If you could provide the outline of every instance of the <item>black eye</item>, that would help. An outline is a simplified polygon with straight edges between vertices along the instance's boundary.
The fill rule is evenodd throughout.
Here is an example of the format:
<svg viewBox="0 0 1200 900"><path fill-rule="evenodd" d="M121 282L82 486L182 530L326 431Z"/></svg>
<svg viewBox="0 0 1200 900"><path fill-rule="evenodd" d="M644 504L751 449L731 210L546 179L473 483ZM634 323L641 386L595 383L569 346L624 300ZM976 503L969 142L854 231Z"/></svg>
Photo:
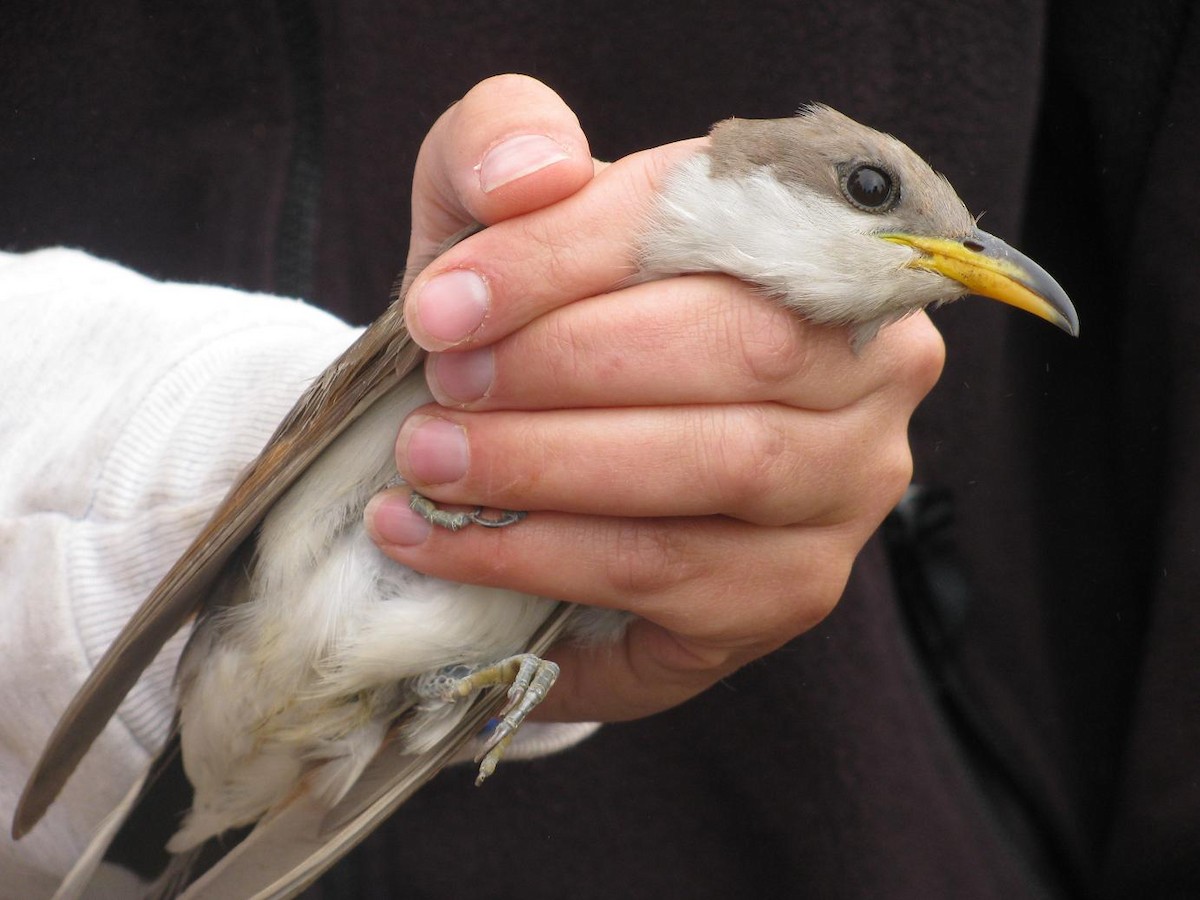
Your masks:
<svg viewBox="0 0 1200 900"><path fill-rule="evenodd" d="M849 170L843 181L844 193L853 205L870 212L881 212L891 209L897 203L899 191L892 176L884 169L868 164L860 164Z"/></svg>

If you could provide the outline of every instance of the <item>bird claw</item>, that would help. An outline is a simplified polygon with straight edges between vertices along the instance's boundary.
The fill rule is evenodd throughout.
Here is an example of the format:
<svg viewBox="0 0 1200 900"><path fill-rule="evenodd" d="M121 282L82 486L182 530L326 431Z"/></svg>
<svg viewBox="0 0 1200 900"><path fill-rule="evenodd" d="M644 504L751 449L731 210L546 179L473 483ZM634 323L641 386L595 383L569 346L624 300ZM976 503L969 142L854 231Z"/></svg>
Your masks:
<svg viewBox="0 0 1200 900"><path fill-rule="evenodd" d="M475 761L480 764L475 784L480 785L493 773L516 733L530 712L543 701L559 675L559 665L531 654L519 654L473 670L461 665L448 667L430 675L418 687L418 692L442 701L455 701L465 699L487 688L508 685L507 702L497 714L498 719Z"/></svg>
<svg viewBox="0 0 1200 900"><path fill-rule="evenodd" d="M469 516L470 522L488 528L498 528L513 524L523 519L529 514L525 511L501 510L500 515L489 517L483 515L484 507L477 507Z"/></svg>
<svg viewBox="0 0 1200 900"><path fill-rule="evenodd" d="M498 663L509 671L514 663L518 667L508 691L506 704L499 712L499 719L475 761L481 764L474 784L479 787L494 771L527 715L542 702L557 679L561 668L555 663L530 654L523 654Z"/></svg>
<svg viewBox="0 0 1200 900"><path fill-rule="evenodd" d="M477 507L471 512L451 512L440 508L433 501L414 491L410 498L409 507L433 525L455 532L471 524L489 528L498 528L513 524L525 518L527 513L522 511L502 510L498 516L491 517L485 516L483 507Z"/></svg>

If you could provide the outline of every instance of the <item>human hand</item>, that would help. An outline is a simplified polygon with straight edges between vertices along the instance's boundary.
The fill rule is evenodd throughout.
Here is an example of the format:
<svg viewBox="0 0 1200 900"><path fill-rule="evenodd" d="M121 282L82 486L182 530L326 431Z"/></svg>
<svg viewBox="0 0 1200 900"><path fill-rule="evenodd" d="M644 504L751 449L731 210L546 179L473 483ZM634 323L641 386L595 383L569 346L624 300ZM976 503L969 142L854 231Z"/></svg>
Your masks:
<svg viewBox="0 0 1200 900"><path fill-rule="evenodd" d="M635 270L637 238L654 204L654 185L698 143L686 142L636 154L592 176L584 138L571 112L548 90L526 79L502 78L483 83L439 122L424 146L414 191L413 257L420 258L472 220L493 226L445 252L413 282L405 310L413 337L432 352L426 371L440 405L419 409L404 422L397 443L397 469L412 486L438 502L530 510L536 513L516 528L445 533L409 512L403 491L371 507L371 529L389 557L428 574L633 612L638 616L616 647L559 646L550 655L564 667L556 688L537 713L543 719L627 719L669 708L816 624L835 606L855 556L910 481L907 419L941 372L941 337L922 313L891 327L856 357L844 332L803 323L742 283L720 275L689 276L624 287ZM511 134L549 136L547 164L500 185L487 179L487 150Z"/></svg>

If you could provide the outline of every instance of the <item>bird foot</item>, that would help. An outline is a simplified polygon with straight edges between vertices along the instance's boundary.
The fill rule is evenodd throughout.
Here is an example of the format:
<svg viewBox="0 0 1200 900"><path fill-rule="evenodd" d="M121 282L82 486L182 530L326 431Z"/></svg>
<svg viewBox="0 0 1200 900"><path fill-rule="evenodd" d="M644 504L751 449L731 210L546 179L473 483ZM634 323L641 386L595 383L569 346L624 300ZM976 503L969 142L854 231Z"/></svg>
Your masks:
<svg viewBox="0 0 1200 900"><path fill-rule="evenodd" d="M513 524L525 518L528 513L521 511L502 510L499 515L493 517L485 516L483 507L477 507L471 512L453 512L441 509L432 501L417 492L413 492L410 499L410 507L430 523L454 532L470 524L474 524L490 528L498 528Z"/></svg>
<svg viewBox="0 0 1200 900"><path fill-rule="evenodd" d="M494 771L519 728L529 713L543 701L559 675L559 665L531 654L519 654L483 667L451 666L430 675L417 686L418 693L432 699L453 702L465 699L487 688L508 685L507 702L497 714L497 721L475 761L480 764L475 783L480 786Z"/></svg>

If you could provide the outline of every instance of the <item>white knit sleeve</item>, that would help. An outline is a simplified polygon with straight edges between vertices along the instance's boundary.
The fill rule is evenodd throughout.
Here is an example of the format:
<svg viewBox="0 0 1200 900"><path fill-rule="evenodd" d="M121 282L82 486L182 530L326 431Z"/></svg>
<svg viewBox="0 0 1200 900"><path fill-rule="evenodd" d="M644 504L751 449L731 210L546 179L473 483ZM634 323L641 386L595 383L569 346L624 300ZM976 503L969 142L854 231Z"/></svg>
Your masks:
<svg viewBox="0 0 1200 900"><path fill-rule="evenodd" d="M22 255L0 254L0 698L0 812L5 820L0 845L1 896L38 896L50 890L84 845L93 827L124 793L164 737L172 712L170 683L182 636L168 647L126 701L47 817L32 833L15 846L6 833L20 789L58 715L125 621L195 534L241 468L254 456L305 386L355 337L353 328L301 302L211 287L157 282L73 250L53 249Z"/></svg>
<svg viewBox="0 0 1200 900"><path fill-rule="evenodd" d="M301 302L207 286L157 282L75 250L53 249L24 255L0 254L0 695L4 698L0 723L0 899L48 896L85 846L96 825L114 807L161 745L174 712L171 682L185 634L170 642L128 697L45 819L18 844L9 839L8 826L22 787L59 715L125 622L206 521L240 470L257 453L301 392L357 335L348 325ZM593 733L597 725L527 723L508 754L509 760L544 755L567 748Z"/></svg>

